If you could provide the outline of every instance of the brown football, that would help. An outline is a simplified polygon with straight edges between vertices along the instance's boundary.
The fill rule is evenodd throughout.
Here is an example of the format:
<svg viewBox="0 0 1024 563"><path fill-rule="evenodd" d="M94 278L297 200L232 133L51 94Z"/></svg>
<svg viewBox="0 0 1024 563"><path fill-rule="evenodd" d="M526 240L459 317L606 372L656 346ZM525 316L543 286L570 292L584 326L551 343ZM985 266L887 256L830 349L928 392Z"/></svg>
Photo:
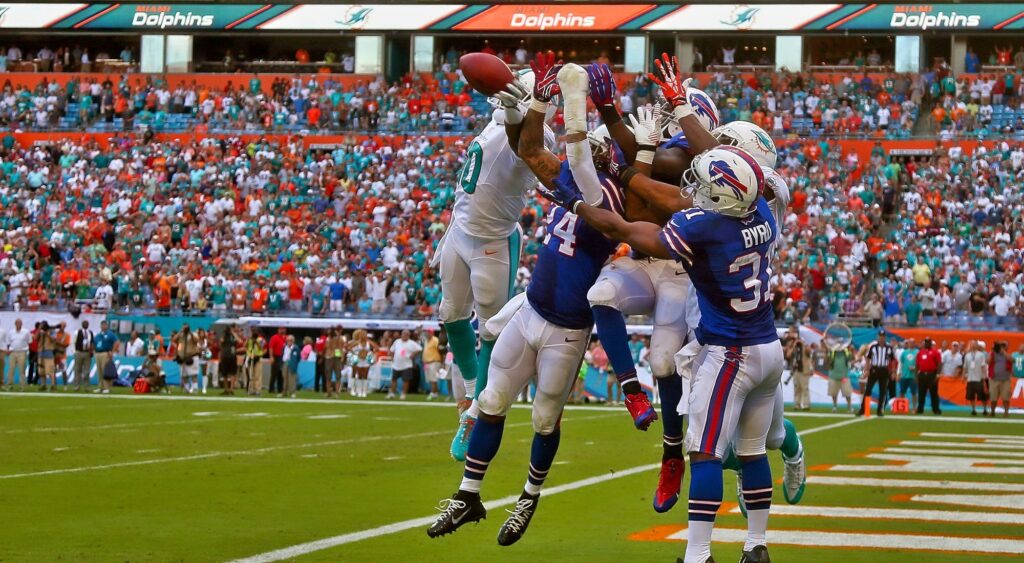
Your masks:
<svg viewBox="0 0 1024 563"><path fill-rule="evenodd" d="M467 81L476 91L489 96L494 94L501 90L514 79L513 73L506 63L499 58L490 54L477 52L464 55L460 59L459 65Z"/></svg>

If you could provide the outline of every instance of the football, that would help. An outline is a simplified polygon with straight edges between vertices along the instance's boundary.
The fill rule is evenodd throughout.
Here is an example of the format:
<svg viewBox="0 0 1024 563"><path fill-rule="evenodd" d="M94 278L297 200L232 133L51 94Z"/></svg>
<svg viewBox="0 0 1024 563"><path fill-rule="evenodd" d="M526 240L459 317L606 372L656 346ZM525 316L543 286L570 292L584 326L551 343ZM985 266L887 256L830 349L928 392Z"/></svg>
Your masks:
<svg viewBox="0 0 1024 563"><path fill-rule="evenodd" d="M479 52L463 55L460 59L460 68L469 84L476 90L488 96L492 95L501 90L514 79L513 73L506 63L494 55Z"/></svg>

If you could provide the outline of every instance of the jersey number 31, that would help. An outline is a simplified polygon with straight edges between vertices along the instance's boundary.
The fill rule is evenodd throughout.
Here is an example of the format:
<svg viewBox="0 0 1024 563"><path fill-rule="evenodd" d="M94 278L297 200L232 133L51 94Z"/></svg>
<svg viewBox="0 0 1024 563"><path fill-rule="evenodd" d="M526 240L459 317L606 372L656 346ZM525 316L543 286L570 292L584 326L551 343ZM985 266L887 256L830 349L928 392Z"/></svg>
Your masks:
<svg viewBox="0 0 1024 563"><path fill-rule="evenodd" d="M753 295L748 298L731 298L730 303L731 308L737 312L746 313L754 310L764 302L770 302L770 287L760 279L762 256L756 252L751 252L738 257L729 265L729 274L737 274L744 268L749 266L752 270L751 275L743 280L744 288L751 291ZM770 276L770 272L766 272L766 277ZM762 285L765 286L762 292Z"/></svg>

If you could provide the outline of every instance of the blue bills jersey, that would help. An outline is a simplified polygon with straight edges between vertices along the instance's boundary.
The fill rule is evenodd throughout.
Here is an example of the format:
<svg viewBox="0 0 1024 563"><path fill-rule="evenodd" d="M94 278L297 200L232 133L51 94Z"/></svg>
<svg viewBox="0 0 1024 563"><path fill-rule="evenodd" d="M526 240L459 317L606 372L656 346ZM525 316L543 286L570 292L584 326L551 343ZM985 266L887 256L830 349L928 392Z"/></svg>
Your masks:
<svg viewBox="0 0 1024 563"><path fill-rule="evenodd" d="M587 224L582 218L559 206L553 206L547 218L546 233L527 291L527 297L533 309L546 320L563 328L581 329L593 327L593 319L587 294L597 279L604 265L614 253L618 244ZM598 175L604 194L601 207L624 215L624 192L615 180L599 171ZM559 179L569 185L577 186L567 163L563 163Z"/></svg>
<svg viewBox="0 0 1024 563"><path fill-rule="evenodd" d="M684 132L678 132L669 139L660 144L660 148L668 149L673 148L678 148L686 150L689 150L689 144Z"/></svg>
<svg viewBox="0 0 1024 563"><path fill-rule="evenodd" d="M770 286L772 250L777 236L777 225L766 201L762 198L758 201L755 212L742 219L696 208L676 212L659 236L674 259L682 264L689 274L697 295L701 318L696 334L699 343L724 346L749 346L778 340L774 322Z"/></svg>

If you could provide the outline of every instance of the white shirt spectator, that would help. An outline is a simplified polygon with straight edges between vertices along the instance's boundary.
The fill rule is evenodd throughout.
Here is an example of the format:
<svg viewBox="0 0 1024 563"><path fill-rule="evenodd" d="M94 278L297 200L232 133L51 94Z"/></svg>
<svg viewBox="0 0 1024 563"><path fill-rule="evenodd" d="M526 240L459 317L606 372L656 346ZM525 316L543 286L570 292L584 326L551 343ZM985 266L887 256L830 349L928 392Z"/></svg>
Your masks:
<svg viewBox="0 0 1024 563"><path fill-rule="evenodd" d="M390 350L393 356L392 363L392 368L396 371L409 369L413 367L413 358L415 354L422 351L422 347L415 341L411 339L402 341L404 340L399 339L394 342Z"/></svg>
<svg viewBox="0 0 1024 563"><path fill-rule="evenodd" d="M997 295L991 298L990 303L997 317L1006 317L1008 314L1013 302L1010 297L1003 295Z"/></svg>
<svg viewBox="0 0 1024 563"><path fill-rule="evenodd" d="M141 337L136 336L135 340L129 340L126 344L126 348L125 350L126 356L133 357L141 357L144 352L145 344Z"/></svg>
<svg viewBox="0 0 1024 563"><path fill-rule="evenodd" d="M31 332L23 326L20 331L12 327L6 334L4 340L3 349L12 352L28 352L31 339Z"/></svg>

